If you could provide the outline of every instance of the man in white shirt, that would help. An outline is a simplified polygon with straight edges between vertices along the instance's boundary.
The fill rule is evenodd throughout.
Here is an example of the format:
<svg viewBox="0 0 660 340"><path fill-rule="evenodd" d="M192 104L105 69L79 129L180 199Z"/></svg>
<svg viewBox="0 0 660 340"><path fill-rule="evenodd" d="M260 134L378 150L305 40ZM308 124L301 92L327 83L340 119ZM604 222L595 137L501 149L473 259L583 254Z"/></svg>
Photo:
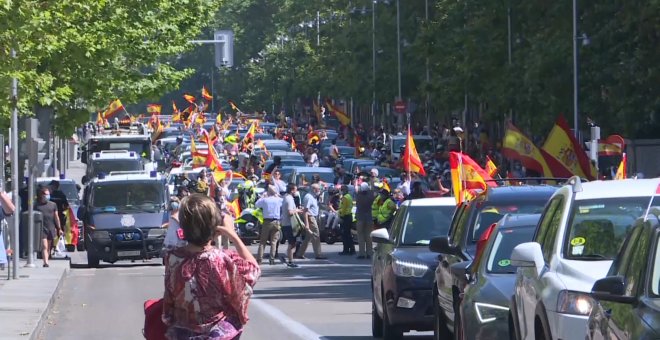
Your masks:
<svg viewBox="0 0 660 340"><path fill-rule="evenodd" d="M296 246L296 233L294 233L293 224L294 219L299 218L296 215L303 212L303 210L297 208L293 196L297 191L297 186L293 183L289 183L286 188L286 192L281 209L281 229L283 237L288 242L287 253L287 266L291 268L295 268L299 266L293 262L294 249ZM283 256L281 260L285 261Z"/></svg>
<svg viewBox="0 0 660 340"><path fill-rule="evenodd" d="M318 198L321 193L321 189L319 183L315 183L310 186L311 192L306 194L303 198L302 205L305 211L305 223L307 227L306 230L305 239L300 247L296 258L304 259L305 252L311 240L316 259L328 259L324 256L321 253L320 232L317 219L319 212Z"/></svg>
<svg viewBox="0 0 660 340"><path fill-rule="evenodd" d="M404 196L406 198L409 194L410 196L411 188L411 179L410 175L405 172L401 172L401 181L397 187L399 189L400 189Z"/></svg>
<svg viewBox="0 0 660 340"><path fill-rule="evenodd" d="M266 196L261 198L255 203L256 207L262 209L264 220L260 234L260 242L258 248L257 262L260 264L263 258L264 248L267 244L270 244L270 253L269 264L272 265L276 263L274 262L277 243L279 239L279 234L281 229L280 225L281 207L282 209L283 200L279 195L279 193L274 185L268 185Z"/></svg>

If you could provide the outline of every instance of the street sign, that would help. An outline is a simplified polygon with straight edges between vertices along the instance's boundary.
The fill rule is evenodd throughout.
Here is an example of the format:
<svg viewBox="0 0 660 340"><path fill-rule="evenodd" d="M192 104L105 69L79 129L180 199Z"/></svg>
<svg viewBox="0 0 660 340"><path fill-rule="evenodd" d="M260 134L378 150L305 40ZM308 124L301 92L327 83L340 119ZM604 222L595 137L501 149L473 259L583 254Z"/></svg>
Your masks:
<svg viewBox="0 0 660 340"><path fill-rule="evenodd" d="M403 114L406 112L406 104L404 101L398 100L400 101L396 101L394 105L394 109L396 113Z"/></svg>
<svg viewBox="0 0 660 340"><path fill-rule="evenodd" d="M220 30L214 32L215 50L215 63L217 68L225 67L229 68L233 67L234 51L234 36L233 31L229 30Z"/></svg>

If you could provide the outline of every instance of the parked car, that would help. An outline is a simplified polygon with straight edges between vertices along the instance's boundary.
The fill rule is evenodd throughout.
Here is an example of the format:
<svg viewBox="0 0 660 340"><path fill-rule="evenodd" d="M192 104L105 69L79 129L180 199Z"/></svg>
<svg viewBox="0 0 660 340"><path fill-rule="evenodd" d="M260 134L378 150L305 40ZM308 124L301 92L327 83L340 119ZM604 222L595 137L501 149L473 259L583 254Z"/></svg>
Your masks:
<svg viewBox="0 0 660 340"><path fill-rule="evenodd" d="M628 340L637 339L657 339L660 333L660 306L659 302L660 294L660 209L657 200L648 215L637 219L622 248L615 259L606 277L595 282L591 294L597 301L593 306L588 322L587 340L614 339Z"/></svg>
<svg viewBox="0 0 660 340"><path fill-rule="evenodd" d="M401 337L403 333L412 330L427 331L433 328L433 317L432 294L434 269L438 264L437 255L428 250L428 245L431 239L446 235L455 209L455 202L453 198L430 198L404 201L396 213L390 229L380 228L371 233L372 241L376 243L372 264L372 332L374 337L381 337L385 339L396 339Z"/></svg>
<svg viewBox="0 0 660 340"><path fill-rule="evenodd" d="M465 277L458 281L454 280L450 269L452 265L465 261L471 261L475 258L477 247L477 242L485 231L494 223L497 223L505 214L531 214L540 213L549 198L557 188L549 186L511 186L490 188L473 199L460 205L453 217L450 231L448 236L442 236L431 240L429 248L432 252L440 253L439 257L441 265L436 268L433 298L436 318L434 332L435 339L444 339L451 336L454 331L461 294L463 294L462 287L466 286Z"/></svg>
<svg viewBox="0 0 660 340"><path fill-rule="evenodd" d="M551 197L541 217L533 242L523 243L514 248L511 257L512 264L518 266L511 310L513 324L518 339L585 339L588 319L594 301L589 294L595 282L606 275L630 228L638 217L644 214L660 183L660 178L652 179L582 182L579 177L574 177Z"/></svg>
<svg viewBox="0 0 660 340"><path fill-rule="evenodd" d="M452 272L453 276L467 277L467 286L463 288L463 296L459 305L459 313L460 317L456 318L456 325L457 339L482 339L487 338L510 339L509 328L509 305L514 286L516 267L511 265L510 256L514 247L521 243L530 241L533 237L540 214L528 215L506 215L496 224L491 225L487 231L483 234L477 245L477 254L474 261L466 261L458 263L452 266Z"/></svg>

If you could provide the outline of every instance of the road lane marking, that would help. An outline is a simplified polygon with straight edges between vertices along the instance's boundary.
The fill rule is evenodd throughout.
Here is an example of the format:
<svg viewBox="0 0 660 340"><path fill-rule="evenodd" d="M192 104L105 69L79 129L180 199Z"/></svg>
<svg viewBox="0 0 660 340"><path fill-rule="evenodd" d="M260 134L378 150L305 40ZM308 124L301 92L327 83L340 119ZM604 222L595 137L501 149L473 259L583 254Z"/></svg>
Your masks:
<svg viewBox="0 0 660 340"><path fill-rule="evenodd" d="M254 295L250 304L269 316L276 322L280 324L285 329L291 333L296 334L300 339L309 340L319 340L323 337L301 323L291 318L280 310L255 296Z"/></svg>

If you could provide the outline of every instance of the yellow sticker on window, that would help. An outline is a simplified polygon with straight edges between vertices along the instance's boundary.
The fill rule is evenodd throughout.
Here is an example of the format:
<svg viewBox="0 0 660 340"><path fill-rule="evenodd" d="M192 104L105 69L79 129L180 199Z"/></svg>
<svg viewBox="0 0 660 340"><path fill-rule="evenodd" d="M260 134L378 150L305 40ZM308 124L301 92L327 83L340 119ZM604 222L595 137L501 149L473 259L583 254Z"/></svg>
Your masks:
<svg viewBox="0 0 660 340"><path fill-rule="evenodd" d="M585 244L586 243L586 239L582 237L576 237L572 239L570 243L571 243L572 246L580 246Z"/></svg>
<svg viewBox="0 0 660 340"><path fill-rule="evenodd" d="M498 262L498 265L501 267L505 267L510 265L511 263L512 262L508 259L503 259Z"/></svg>

